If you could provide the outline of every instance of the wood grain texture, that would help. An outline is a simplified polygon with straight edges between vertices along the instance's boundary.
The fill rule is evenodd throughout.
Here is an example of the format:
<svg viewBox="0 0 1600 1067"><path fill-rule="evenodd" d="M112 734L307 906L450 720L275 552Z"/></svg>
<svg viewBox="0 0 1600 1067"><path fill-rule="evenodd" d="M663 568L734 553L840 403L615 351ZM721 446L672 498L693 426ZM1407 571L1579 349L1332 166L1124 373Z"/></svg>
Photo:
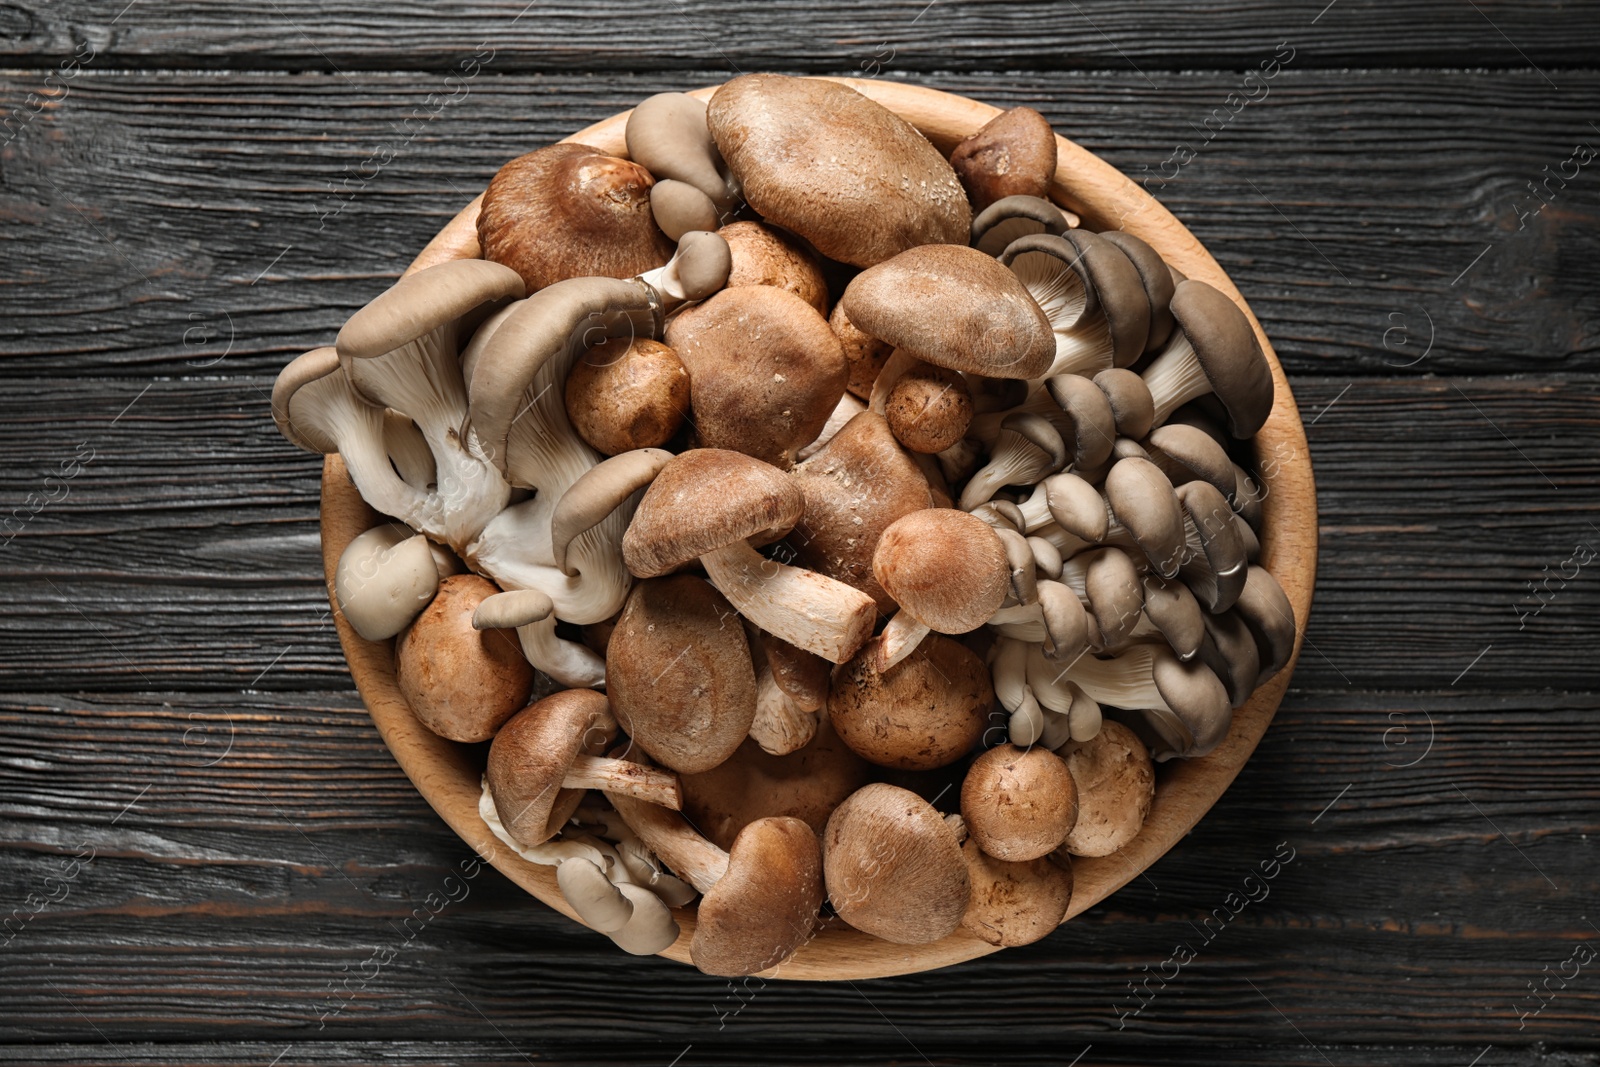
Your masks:
<svg viewBox="0 0 1600 1067"><path fill-rule="evenodd" d="M436 6L420 0L382 4L285 0L246 9L218 0L143 3L113 21L118 9L84 0L12 0L2 11L11 62L46 63L90 40L111 66L200 66L301 70L450 69L480 48L493 49L495 67L515 71L678 70L708 65L728 70L858 73L874 62L911 72L992 69L1145 71L1248 67L1283 40L1302 42L1321 66L1589 66L1594 56L1584 47L1600 11L1593 3L1487 1L1467 6L1432 0L1397 7L1363 0L1286 5L1259 0L1216 6L1163 1L1132 6L1101 0L1056 4L993 2L975 5L907 0L873 4L852 0L822 5L784 0L754 8L729 0L689 0L664 6L635 0L604 5L484 0L443 20Z"/></svg>
<svg viewBox="0 0 1600 1067"><path fill-rule="evenodd" d="M457 92L432 75L109 74L91 66L0 150L0 232L19 254L0 294L0 375L269 375L300 350L328 342L347 315L377 294L507 158L561 137L657 91L717 82L716 68L674 74L530 77L485 73ZM1595 370L1600 321L1600 175L1585 167L1540 212L1527 184L1559 169L1577 141L1600 142L1589 123L1600 110L1600 74L1565 71L1557 94L1535 73L1314 71L1291 64L1270 82L1270 92L1205 140L1208 119L1240 85L1240 74L936 74L926 82L999 105L1038 105L1059 130L1144 183L1191 228L1246 293L1292 376ZM43 75L13 72L1 78L0 106L19 106ZM1162 184L1180 143L1198 154Z"/></svg>

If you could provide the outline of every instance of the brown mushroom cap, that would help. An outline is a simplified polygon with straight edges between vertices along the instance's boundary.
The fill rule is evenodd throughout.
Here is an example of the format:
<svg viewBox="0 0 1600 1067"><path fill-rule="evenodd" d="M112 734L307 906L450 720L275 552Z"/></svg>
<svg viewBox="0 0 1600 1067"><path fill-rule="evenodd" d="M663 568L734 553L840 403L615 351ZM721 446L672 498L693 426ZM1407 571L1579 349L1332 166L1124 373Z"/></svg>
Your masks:
<svg viewBox="0 0 1600 1067"><path fill-rule="evenodd" d="M1145 351L1152 352L1163 346L1170 337L1175 324L1170 307L1175 285L1175 279L1160 255L1145 241L1125 231L1105 231L1099 235L1123 252L1138 271L1146 292L1151 312Z"/></svg>
<svg viewBox="0 0 1600 1067"><path fill-rule="evenodd" d="M872 565L875 576L887 594L915 619L939 633L962 634L981 627L1000 607L1008 593L1010 569L1005 545L992 527L968 513L948 508L930 508L909 513L888 526L878 539Z"/></svg>
<svg viewBox="0 0 1600 1067"><path fill-rule="evenodd" d="M530 293L567 278L597 276L627 279L665 264L676 249L672 241L655 224L650 206L651 174L638 164L606 155L587 145L567 143L551 145L514 159L500 168L484 192L477 228L484 258L514 268Z"/></svg>
<svg viewBox="0 0 1600 1067"><path fill-rule="evenodd" d="M911 451L926 454L941 452L959 442L965 435L973 417L972 396L964 378L956 372L930 364L919 362L899 378L889 392L883 413L896 438Z"/></svg>
<svg viewBox="0 0 1600 1067"><path fill-rule="evenodd" d="M1014 273L977 249L954 245L928 245L909 250L855 276L839 300L855 327L921 360L958 371L999 378L1025 379L1044 375L1054 359L1056 344L1048 319Z"/></svg>
<svg viewBox="0 0 1600 1067"><path fill-rule="evenodd" d="M716 144L752 208L765 219L806 239L826 257L865 268L920 244L966 242L971 218L970 207L952 168L926 138L897 115L847 86L825 80L753 73L734 78L717 89L708 106L708 125Z"/></svg>
<svg viewBox="0 0 1600 1067"><path fill-rule="evenodd" d="M690 405L690 379L674 350L657 341L624 336L610 339L588 350L574 362L564 393L567 414L580 438L604 455L615 455L635 449L662 446L672 439L682 426Z"/></svg>
<svg viewBox="0 0 1600 1067"><path fill-rule="evenodd" d="M1118 429L1114 410L1105 394L1091 380L1075 374L1062 374L1046 380L1046 388L1060 410L1060 415L1049 416L1060 431L1068 446L1072 464L1081 469L1095 468L1104 464L1111 455L1117 439Z"/></svg>
<svg viewBox="0 0 1600 1067"><path fill-rule="evenodd" d="M892 346L865 333L853 324L844 311L842 304L835 304L828 322L841 343L848 366L847 391L864 400L871 398L874 382L893 351Z"/></svg>
<svg viewBox="0 0 1600 1067"><path fill-rule="evenodd" d="M1063 920L1070 903L1073 883L1070 866L1043 858L1020 862L1005 861L991 857L979 848L976 839L970 838L962 847L972 886L969 903L960 925L991 946L1014 947L1038 941L1056 929Z"/></svg>
<svg viewBox="0 0 1600 1067"><path fill-rule="evenodd" d="M645 493L623 538L624 562L635 576L647 578L665 574L706 554L739 541L767 544L789 532L804 513L805 501L802 491L783 471L741 453L709 448L686 451L668 461Z"/></svg>
<svg viewBox="0 0 1600 1067"><path fill-rule="evenodd" d="M1178 326L1184 334L1215 395L1227 412L1232 434L1238 438L1249 438L1262 428L1273 406L1274 388L1271 371L1247 316L1224 294L1206 283L1190 280L1177 285L1170 308ZM1144 372L1147 385L1152 379L1151 371L1161 362L1161 356Z"/></svg>
<svg viewBox="0 0 1600 1067"><path fill-rule="evenodd" d="M784 468L790 465L797 451L817 437L844 391L849 371L840 342L817 309L789 290L764 285L726 289L676 317L667 327L666 338L689 373L694 426L703 447L732 449Z"/></svg>
<svg viewBox="0 0 1600 1067"><path fill-rule="evenodd" d="M832 664L816 654L799 648L773 635L757 630L756 640L776 684L793 704L804 712L815 712L824 707L831 682Z"/></svg>
<svg viewBox="0 0 1600 1067"><path fill-rule="evenodd" d="M492 582L471 573L443 578L432 601L398 639L395 653L397 686L419 721L434 733L458 742L486 741L511 716L526 704L534 682L534 671L525 658L515 631L497 629L478 631L472 627L472 616L481 602L499 591Z"/></svg>
<svg viewBox="0 0 1600 1067"><path fill-rule="evenodd" d="M1261 666L1258 644L1240 615L1228 609L1218 614L1207 613L1204 618L1206 636L1199 651L1200 659L1225 686L1229 703L1234 708L1239 708L1248 700L1254 690Z"/></svg>
<svg viewBox="0 0 1600 1067"><path fill-rule="evenodd" d="M873 768L842 742L825 716L812 740L795 752L778 757L764 752L754 740L747 739L730 758L712 769L681 777L684 812L708 839L726 849L742 829L758 818L780 815L799 818L820 833L836 806L871 778Z"/></svg>
<svg viewBox="0 0 1600 1067"><path fill-rule="evenodd" d="M749 732L756 705L755 675L746 636L731 605L711 584L690 574L640 581L633 588L608 644L606 680L615 714L629 735L655 760L682 773L698 773L716 766L735 752Z"/></svg>
<svg viewBox="0 0 1600 1067"><path fill-rule="evenodd" d="M830 902L841 918L855 928L895 944L920 944L934 942L952 933L960 924L971 893L970 876L954 833L935 809L911 791L883 783L872 783L861 788L834 810L823 835L824 874Z"/></svg>
<svg viewBox="0 0 1600 1067"><path fill-rule="evenodd" d="M1248 560L1235 515L1225 496L1209 483L1196 480L1179 486L1176 495L1200 541L1201 555L1185 564L1181 571L1197 598L1209 613L1225 612L1232 607L1241 593L1247 578Z"/></svg>
<svg viewBox="0 0 1600 1067"><path fill-rule="evenodd" d="M732 259L732 267L725 288L755 285L771 286L786 289L810 304L821 314L828 315L829 296L826 280L815 255L792 235L754 221L737 221L715 231L727 241Z"/></svg>
<svg viewBox="0 0 1600 1067"><path fill-rule="evenodd" d="M698 906L691 958L696 968L709 975L738 976L753 974L783 962L810 938L824 898L821 849L816 832L800 819L779 816L760 819L744 827L730 847L727 871L704 895Z"/></svg>
<svg viewBox="0 0 1600 1067"><path fill-rule="evenodd" d="M926 478L897 443L884 417L868 411L856 415L822 450L795 467L790 476L804 495L804 513L785 542L794 553L792 563L843 582L871 596L882 611L893 612L896 601L883 589L873 571L873 553L884 530L903 517L933 505Z"/></svg>
<svg viewBox="0 0 1600 1067"><path fill-rule="evenodd" d="M1092 857L1109 856L1132 840L1142 827L1153 803L1155 780L1153 763L1143 742L1128 727L1108 719L1092 740L1068 743L1058 751L1077 785L1079 812L1075 826L1067 836L1064 847L1073 855Z"/></svg>
<svg viewBox="0 0 1600 1067"><path fill-rule="evenodd" d="M1015 107L1000 114L958 144L951 154L950 162L977 211L981 211L1004 197L1018 195L1046 198L1056 168L1057 146L1054 132L1049 123L1039 112L1027 107Z"/></svg>
<svg viewBox="0 0 1600 1067"><path fill-rule="evenodd" d="M961 814L970 835L984 852L1001 860L1024 861L1043 857L1056 850L1066 839L1078 818L1077 788L1065 762L1054 753L1041 747L1023 749L1007 743L982 753L971 765L961 788Z"/></svg>
<svg viewBox="0 0 1600 1067"><path fill-rule="evenodd" d="M578 755L601 755L617 731L605 695L592 690L572 689L550 695L515 714L496 733L487 758L486 777L504 829L522 846L529 849L554 837L571 814L575 794L581 798L582 790L562 789L562 780Z"/></svg>
<svg viewBox="0 0 1600 1067"><path fill-rule="evenodd" d="M829 718L842 740L865 759L883 766L911 769L931 769L951 763L968 753L981 736L994 695L989 671L980 658L957 641L931 633L914 652L882 674L875 669L877 641L869 642L852 660L837 670L828 701Z"/></svg>

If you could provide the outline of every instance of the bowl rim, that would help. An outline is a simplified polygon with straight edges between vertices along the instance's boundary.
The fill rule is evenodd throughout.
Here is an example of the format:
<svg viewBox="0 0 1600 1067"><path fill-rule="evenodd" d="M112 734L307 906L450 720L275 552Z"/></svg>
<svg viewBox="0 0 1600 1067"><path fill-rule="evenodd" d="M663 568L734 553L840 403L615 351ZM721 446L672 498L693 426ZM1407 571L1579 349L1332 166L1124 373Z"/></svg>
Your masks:
<svg viewBox="0 0 1600 1067"><path fill-rule="evenodd" d="M1295 650L1288 664L1235 711L1228 737L1207 757L1161 764L1151 813L1137 838L1110 857L1075 859L1073 899L1063 923L1099 903L1138 876L1185 836L1224 793L1258 744L1284 695L1299 656L1311 605L1318 548L1315 487L1304 428L1280 362L1249 306L1219 264L1181 222L1137 184L1087 149L1057 134L1058 164L1050 192L1052 200L1082 217L1081 225L1096 230L1123 229L1151 244L1173 268L1217 287L1245 311L1270 365L1276 392L1270 417L1253 442L1264 490L1260 563L1279 580L1295 612ZM393 641L369 642L356 635L338 608L332 581L339 555L354 536L378 522L380 516L360 498L336 452L324 460L321 525L325 578L336 627L352 676L383 740L424 799L476 853L537 899L581 924L558 890L553 868L528 863L497 840L478 816L482 746L461 746L432 734L416 720L394 682ZM861 933L833 919L791 959L762 975L801 980L851 980L920 972L960 963L998 950L963 929L937 942L916 946L894 945ZM905 118L944 153L1003 110L966 97L908 83L829 77L855 89ZM476 228L481 193L448 223L414 260L407 274L449 259L480 256ZM623 133L627 110L562 139L626 157ZM675 911L683 933L662 955L687 965L694 926L693 907ZM718 85L690 91L697 98L708 99Z"/></svg>

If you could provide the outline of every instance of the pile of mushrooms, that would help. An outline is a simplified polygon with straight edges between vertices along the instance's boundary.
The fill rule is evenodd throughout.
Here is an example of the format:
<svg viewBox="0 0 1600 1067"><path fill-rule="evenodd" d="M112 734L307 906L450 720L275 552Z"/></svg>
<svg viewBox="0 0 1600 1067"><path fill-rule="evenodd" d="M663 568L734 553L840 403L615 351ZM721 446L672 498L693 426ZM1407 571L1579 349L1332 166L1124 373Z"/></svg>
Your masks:
<svg viewBox="0 0 1600 1067"><path fill-rule="evenodd" d="M1281 587L1259 563L1260 503L1246 456L1273 403L1273 379L1246 314L1214 287L1182 277L1133 235L1091 232L1046 198L1056 166L1054 132L1032 109L1008 110L945 156L905 120L838 82L757 74L733 78L706 102L671 92L643 101L626 122L627 160L578 144L551 144L504 165L487 187L477 225L482 254L411 273L350 318L333 344L291 361L273 391L274 419L297 447L338 455L362 497L386 519L345 549L333 581L337 608L363 639L393 642L398 685L423 726L458 743L488 742L481 814L496 836L529 861L550 865L572 911L631 953L661 952L681 935L674 911L700 898L690 954L704 972L740 976L775 968L832 922L899 944L929 943L961 931L1000 946L1036 941L1062 922L1072 895L1071 856L1110 856L1136 836L1153 802L1156 760L1203 757L1227 739L1233 709L1289 661L1296 625Z"/></svg>

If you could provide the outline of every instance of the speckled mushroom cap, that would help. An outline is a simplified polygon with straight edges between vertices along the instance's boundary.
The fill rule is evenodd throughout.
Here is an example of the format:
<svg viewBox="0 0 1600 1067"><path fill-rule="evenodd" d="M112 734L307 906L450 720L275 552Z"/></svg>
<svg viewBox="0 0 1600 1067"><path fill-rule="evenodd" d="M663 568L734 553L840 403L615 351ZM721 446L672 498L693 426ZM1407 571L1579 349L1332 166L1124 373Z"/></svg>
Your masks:
<svg viewBox="0 0 1600 1067"><path fill-rule="evenodd" d="M816 832L801 819L780 816L760 819L743 828L731 845L726 873L705 893L698 906L691 956L695 966L708 975L741 976L765 970L785 960L809 939L824 898L821 849Z"/></svg>
<svg viewBox="0 0 1600 1067"><path fill-rule="evenodd" d="M751 207L766 220L802 236L828 258L867 268L919 244L967 242L971 218L969 203L951 166L924 136L897 115L847 86L825 80L751 73L730 80L718 89L707 106L711 135Z"/></svg>
<svg viewBox="0 0 1600 1067"><path fill-rule="evenodd" d="M979 740L995 697L990 672L981 659L957 640L931 633L914 652L882 673L876 669L878 640L869 643L851 660L837 669L828 700L828 716L842 740L865 759L881 766L912 770L929 770L950 764L967 754Z"/></svg>
<svg viewBox="0 0 1600 1067"><path fill-rule="evenodd" d="M531 293L562 279L591 276L629 278L666 264L676 245L656 226L650 204L651 174L634 162L607 156L594 147L573 143L546 146L503 165L490 182L484 194L477 227L484 258L516 269Z"/></svg>
<svg viewBox="0 0 1600 1067"><path fill-rule="evenodd" d="M582 790L562 790L562 780L578 755L601 755L617 730L605 695L587 688L557 692L519 711L499 729L489 750L485 775L504 829L522 846L529 849L554 837L568 817L572 795Z"/></svg>
<svg viewBox="0 0 1600 1067"><path fill-rule="evenodd" d="M732 265L726 284L727 288L751 285L768 285L785 289L800 297L825 316L829 310L829 296L826 280L815 255L792 235L755 221L743 220L728 224L716 231L729 245Z"/></svg>
<svg viewBox="0 0 1600 1067"><path fill-rule="evenodd" d="M1145 744L1127 726L1107 719L1094 739L1069 743L1058 750L1078 788L1079 816L1063 847L1073 855L1090 857L1109 856L1132 840L1142 827L1153 803L1155 782L1154 766Z"/></svg>
<svg viewBox="0 0 1600 1067"><path fill-rule="evenodd" d="M640 502L623 540L623 556L628 569L638 577L656 577L742 539L763 545L790 531L804 512L805 502L800 488L779 469L740 453L717 449L693 449L679 454L665 464Z"/></svg>
<svg viewBox="0 0 1600 1067"><path fill-rule="evenodd" d="M1252 438L1265 422L1273 405L1274 387L1270 369L1247 317L1225 294L1203 282L1188 279L1177 286L1170 306L1178 327L1184 332L1216 396L1227 412L1233 437Z"/></svg>
<svg viewBox="0 0 1600 1067"><path fill-rule="evenodd" d="M756 681L749 645L731 604L709 583L694 575L682 574L639 581L631 591L606 648L607 686L618 721L652 759L686 775L707 771L733 755L749 732L756 708Z"/></svg>
<svg viewBox="0 0 1600 1067"><path fill-rule="evenodd" d="M830 901L839 916L855 928L896 944L922 944L940 940L959 926L971 893L970 877L954 833L932 806L911 791L881 782L868 784L845 800L830 817L823 838L824 875Z"/></svg>
<svg viewBox="0 0 1600 1067"><path fill-rule="evenodd" d="M953 370L996 378L1025 379L1043 375L1054 361L1056 342L1047 317L1013 273L996 260L973 248L949 244L915 247L856 275L840 298L840 305L857 328L926 362Z"/></svg>
<svg viewBox="0 0 1600 1067"><path fill-rule="evenodd" d="M985 942L1002 947L1014 947L1038 941L1054 931L1064 918L1072 897L1073 879L1069 861L1065 857L1015 862L996 859L983 852L972 837L962 847L973 889L961 926Z"/></svg>
<svg viewBox="0 0 1600 1067"><path fill-rule="evenodd" d="M960 799L961 814L969 833L983 851L1001 860L1023 861L1044 857L1062 845L1077 821L1079 804L1076 787L1066 764L1055 753L1041 747L1024 749L1008 743L988 750L974 760L962 784Z"/></svg>
<svg viewBox="0 0 1600 1067"><path fill-rule="evenodd" d="M1041 198L1046 196L1057 166L1057 147L1054 131L1041 113L1029 107L1014 107L998 115L958 144L952 152L950 161L975 207L979 211L1008 196L1023 195Z"/></svg>
<svg viewBox="0 0 1600 1067"><path fill-rule="evenodd" d="M888 595L915 619L939 633L964 634L983 625L1003 603L1009 586L1009 565L1005 547L992 527L970 514L950 508L929 508L909 513L887 527L878 540L873 559L873 573Z"/></svg>

